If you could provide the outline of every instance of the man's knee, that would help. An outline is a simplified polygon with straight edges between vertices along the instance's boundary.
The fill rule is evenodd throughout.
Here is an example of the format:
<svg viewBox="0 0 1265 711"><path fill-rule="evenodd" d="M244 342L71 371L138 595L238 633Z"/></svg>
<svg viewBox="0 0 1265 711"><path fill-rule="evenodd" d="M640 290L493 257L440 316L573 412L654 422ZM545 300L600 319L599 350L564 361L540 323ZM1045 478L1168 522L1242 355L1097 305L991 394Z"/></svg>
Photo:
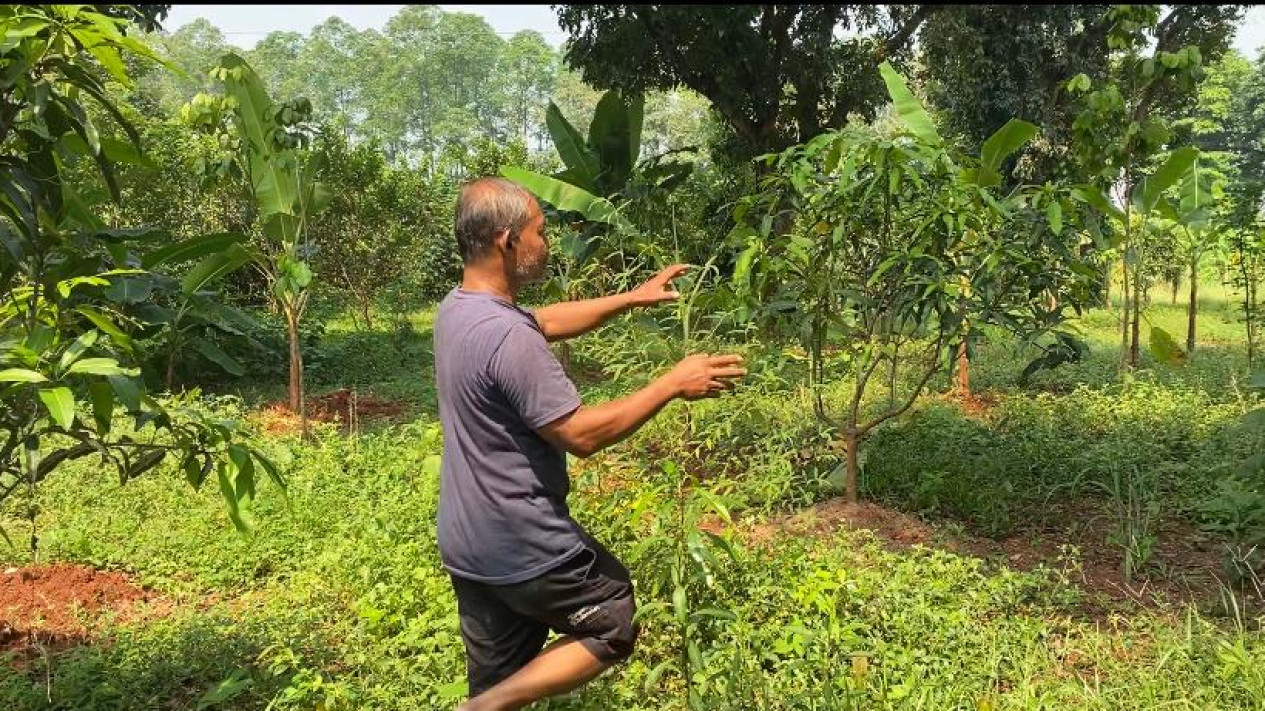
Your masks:
<svg viewBox="0 0 1265 711"><path fill-rule="evenodd" d="M640 626L634 622L636 607L632 597L628 596L612 601L611 607L614 625L607 641L611 652L610 657L607 661L614 663L624 661L633 654L640 631Z"/></svg>

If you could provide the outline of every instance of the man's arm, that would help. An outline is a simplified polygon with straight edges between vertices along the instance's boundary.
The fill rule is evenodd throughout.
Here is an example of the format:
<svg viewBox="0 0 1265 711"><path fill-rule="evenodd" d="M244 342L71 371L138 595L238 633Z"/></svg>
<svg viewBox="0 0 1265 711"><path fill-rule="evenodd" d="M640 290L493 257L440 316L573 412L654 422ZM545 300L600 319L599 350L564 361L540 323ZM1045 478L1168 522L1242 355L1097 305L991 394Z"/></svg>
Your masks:
<svg viewBox="0 0 1265 711"><path fill-rule="evenodd" d="M735 388L732 379L746 374L745 369L736 367L742 357L729 355L718 356L694 355L684 359L671 371L640 390L622 398L591 407L582 406L567 415L539 428L538 433L553 445L578 457L585 458L630 436L672 400L678 397L691 400L718 396L721 392Z"/></svg>
<svg viewBox="0 0 1265 711"><path fill-rule="evenodd" d="M637 288L624 293L598 298L553 304L536 310L535 317L546 339L551 342L575 337L597 328L610 319L634 307L652 305L677 299L680 295L668 288L670 282L689 267L677 264L667 268Z"/></svg>

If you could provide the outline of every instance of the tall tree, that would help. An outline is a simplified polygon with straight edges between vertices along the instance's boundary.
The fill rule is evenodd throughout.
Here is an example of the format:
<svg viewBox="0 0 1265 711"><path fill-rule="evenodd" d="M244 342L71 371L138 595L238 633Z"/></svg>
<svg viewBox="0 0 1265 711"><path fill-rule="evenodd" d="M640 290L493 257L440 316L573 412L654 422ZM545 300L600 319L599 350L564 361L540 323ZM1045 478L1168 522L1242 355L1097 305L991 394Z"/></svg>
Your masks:
<svg viewBox="0 0 1265 711"><path fill-rule="evenodd" d="M708 98L739 139L735 151L750 156L777 150L807 140L828 127L842 126L853 111L869 119L886 98L875 68L887 58L899 63L908 58L912 38L935 6L751 5L724 7L648 5L554 6L561 26L572 35L564 57L572 67L582 70L585 81L599 88L642 90L687 87Z"/></svg>
<svg viewBox="0 0 1265 711"><path fill-rule="evenodd" d="M297 32L275 31L265 36L254 48L242 55L255 68L271 95L295 96L307 94L304 84L305 77L295 66L303 53L308 39L302 34Z"/></svg>
<svg viewBox="0 0 1265 711"><path fill-rule="evenodd" d="M505 115L509 135L517 135L524 144L531 145L533 139L543 138L544 111L557 74L558 57L556 53L536 31L524 30L512 36L499 57L497 75L502 83L503 98L506 103Z"/></svg>
<svg viewBox="0 0 1265 711"><path fill-rule="evenodd" d="M222 32L205 18L199 18L168 34L154 33L145 38L152 48L178 69L180 73L152 70L139 77L137 93L167 116L175 116L181 107L195 95L210 88L211 82L208 73L229 46Z"/></svg>
<svg viewBox="0 0 1265 711"><path fill-rule="evenodd" d="M1110 66L1106 35L1110 25L1104 20L1110 5L951 5L929 17L920 36L922 76L930 103L937 109L936 116L945 133L960 136L969 150L978 150L984 140L1011 118L1017 116L1043 127L1042 135L1007 163L1020 165L1021 180L1040 183L1064 173L1075 164L1067 159L1076 106L1062 86L1068 78L1083 73L1095 80L1104 79ZM1003 175L1010 178L1012 171L1004 170Z"/></svg>

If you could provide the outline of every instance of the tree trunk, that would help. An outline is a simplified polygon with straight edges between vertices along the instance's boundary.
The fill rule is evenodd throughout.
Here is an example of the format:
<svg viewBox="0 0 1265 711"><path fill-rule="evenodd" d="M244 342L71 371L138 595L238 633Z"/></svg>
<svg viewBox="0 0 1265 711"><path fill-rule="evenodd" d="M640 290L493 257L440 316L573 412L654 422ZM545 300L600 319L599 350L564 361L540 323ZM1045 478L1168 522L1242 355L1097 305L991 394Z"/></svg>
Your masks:
<svg viewBox="0 0 1265 711"><path fill-rule="evenodd" d="M854 424L845 434L846 457L845 498L848 503L855 504L859 501L858 486L858 448L859 438Z"/></svg>
<svg viewBox="0 0 1265 711"><path fill-rule="evenodd" d="M1111 268L1108 265L1105 270L1103 293L1104 308L1109 312L1112 310L1111 293L1111 285L1113 276L1111 272Z"/></svg>
<svg viewBox="0 0 1265 711"><path fill-rule="evenodd" d="M1172 282L1171 301L1171 305L1177 305L1177 300L1178 293L1180 286L1180 282L1177 278Z"/></svg>
<svg viewBox="0 0 1265 711"><path fill-rule="evenodd" d="M1143 291L1141 285L1141 280L1135 274L1134 283L1133 314L1131 328L1131 338L1129 356L1129 360L1130 366L1136 368L1139 362L1140 328L1140 323Z"/></svg>
<svg viewBox="0 0 1265 711"><path fill-rule="evenodd" d="M958 345L957 364L957 390L959 396L965 398L970 395L970 364L965 339Z"/></svg>
<svg viewBox="0 0 1265 711"><path fill-rule="evenodd" d="M284 308L287 321L287 328L289 336L290 353L289 374L289 405L291 412L299 414L302 435L306 438L308 434L308 425L305 407L305 397L303 379L303 368L299 332L298 314L292 304L285 304Z"/></svg>
<svg viewBox="0 0 1265 711"><path fill-rule="evenodd" d="M1122 283L1121 340L1120 363L1122 369L1127 369L1129 365L1129 328L1131 321L1131 311L1130 302L1131 298L1130 283L1127 261L1122 264Z"/></svg>
<svg viewBox="0 0 1265 711"><path fill-rule="evenodd" d="M1191 269L1190 274L1190 297L1188 307L1188 328L1186 344L1187 353L1190 354L1195 350L1196 344L1197 295L1198 291L1198 264L1197 260L1192 260L1190 265Z"/></svg>
<svg viewBox="0 0 1265 711"><path fill-rule="evenodd" d="M176 359L175 350L173 349L168 355L166 372L165 377L165 383L166 389L169 393L173 391L174 383L175 365Z"/></svg>
<svg viewBox="0 0 1265 711"><path fill-rule="evenodd" d="M362 299L361 304L361 310L364 321L367 331L373 332L373 326L371 314L371 301L368 299Z"/></svg>

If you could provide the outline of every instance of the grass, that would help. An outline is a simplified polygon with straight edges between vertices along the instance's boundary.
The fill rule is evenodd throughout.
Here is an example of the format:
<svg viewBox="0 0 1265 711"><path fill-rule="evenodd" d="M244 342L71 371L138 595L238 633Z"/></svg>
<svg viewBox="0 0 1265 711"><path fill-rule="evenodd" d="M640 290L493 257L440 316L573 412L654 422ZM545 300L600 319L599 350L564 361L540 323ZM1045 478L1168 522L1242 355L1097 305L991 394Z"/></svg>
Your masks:
<svg viewBox="0 0 1265 711"><path fill-rule="evenodd" d="M741 395L689 405L674 403L629 442L573 467L575 516L630 564L644 616L641 643L632 661L579 694L540 706L552 709L684 709L687 696L680 624L673 609L673 561L681 541L672 503L679 481L662 464L675 461L690 479L689 496L737 519L719 541L704 537L694 554L702 573L686 577L689 636L696 644L689 684L708 709L958 708L963 709L1256 709L1265 697L1265 636L1252 608L1215 612L1174 604L1087 619L1073 567L1041 566L1026 572L926 545L895 552L865 531L838 530L823 536L781 534L766 545L744 544L734 531L834 495L832 433L812 419L795 358L751 348L752 377ZM463 657L450 585L439 564L434 535L439 434L434 415L427 312L415 317L412 334L356 333L345 319L330 321L310 392L349 386L420 404L408 422L377 426L351 438L323 424L311 444L277 435L264 444L289 469L289 497L265 484L256 503L257 534L236 535L213 486L192 492L175 471L165 470L123 486L82 461L47 481L39 498L42 556L132 573L175 603L171 614L146 624L110 623L93 641L19 665L0 665L0 707L17 709L324 708L427 709L452 707L464 692ZM1109 314L1093 310L1082 321L1094 349L1087 362L1041 375L1025 390L1013 378L1029 356L998 340L980 352L973 375L976 388L996 393L997 406L980 418L931 396L868 442L863 480L868 497L976 532L1000 536L1039 515L1051 498L1110 498L1098 488L1124 467L1156 473L1154 495L1176 514L1197 522L1210 493L1265 447L1261 432L1242 426L1242 339L1214 291L1200 327L1207 340L1185 368L1148 367L1122 382L1114 371L1116 342ZM670 359L673 344L656 342L624 320L576 344L577 366L643 361L611 382L583 376L586 400L607 398L633 387ZM243 383L221 388L215 407L237 414L284 395L284 385ZM1185 332L1182 308L1160 303L1150 317L1174 334ZM13 510L0 511L0 524L16 534L22 525ZM27 564L27 551L6 550L0 563Z"/></svg>

